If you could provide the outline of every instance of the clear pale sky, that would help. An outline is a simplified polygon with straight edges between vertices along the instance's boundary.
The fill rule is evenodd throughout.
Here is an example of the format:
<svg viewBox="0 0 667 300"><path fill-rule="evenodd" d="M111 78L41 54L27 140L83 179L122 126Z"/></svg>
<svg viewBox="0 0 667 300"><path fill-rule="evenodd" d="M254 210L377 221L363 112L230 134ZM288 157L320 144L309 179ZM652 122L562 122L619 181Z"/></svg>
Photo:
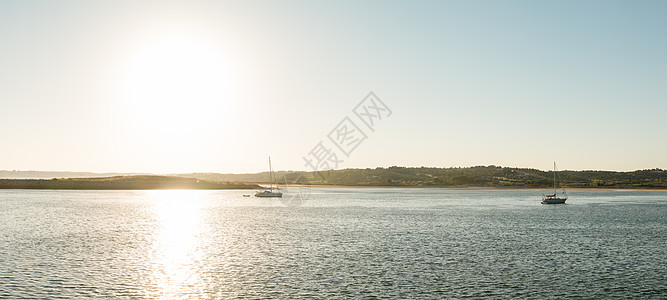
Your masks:
<svg viewBox="0 0 667 300"><path fill-rule="evenodd" d="M338 168L360 168L397 165L437 167L495 165L549 169L555 160L562 169L630 170L667 167L667 2L663 1L76 1L0 1L0 169L114 172L253 172L265 170L269 154L277 170L308 170L302 158L340 122L372 90L393 112L383 120Z"/></svg>

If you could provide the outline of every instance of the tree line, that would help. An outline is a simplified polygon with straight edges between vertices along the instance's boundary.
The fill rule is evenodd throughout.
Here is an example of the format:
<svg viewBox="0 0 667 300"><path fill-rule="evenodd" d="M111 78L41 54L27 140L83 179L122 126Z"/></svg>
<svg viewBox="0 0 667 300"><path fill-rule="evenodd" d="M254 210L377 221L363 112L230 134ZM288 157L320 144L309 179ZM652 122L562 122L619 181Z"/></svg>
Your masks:
<svg viewBox="0 0 667 300"><path fill-rule="evenodd" d="M504 167L491 165L460 168L408 167L391 166L387 168L345 169L307 172L299 171L283 171L275 172L277 184L345 185L358 186L413 186L458 187L474 186L487 187L525 187L544 188L553 186L553 171L544 171L535 169ZM651 169L627 172L605 171L557 171L558 186L584 188L588 187L649 188L667 188L667 171L660 169ZM207 173L182 174L180 175L207 180L230 182L244 182L269 183L269 172L251 174L229 174Z"/></svg>

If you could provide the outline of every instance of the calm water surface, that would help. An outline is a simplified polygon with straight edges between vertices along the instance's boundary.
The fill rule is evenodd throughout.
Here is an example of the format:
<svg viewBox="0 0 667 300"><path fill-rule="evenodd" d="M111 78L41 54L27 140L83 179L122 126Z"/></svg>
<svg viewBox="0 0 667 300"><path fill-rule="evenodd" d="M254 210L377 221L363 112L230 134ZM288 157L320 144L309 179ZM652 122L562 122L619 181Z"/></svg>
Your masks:
<svg viewBox="0 0 667 300"><path fill-rule="evenodd" d="M423 189L313 188L309 201L300 207L286 207L277 199L243 198L249 191L50 191L0 190L0 298L70 298L75 297L172 298L448 298L478 297L499 298L667 298L667 191L572 191L567 205L539 205L541 191L474 191Z"/></svg>

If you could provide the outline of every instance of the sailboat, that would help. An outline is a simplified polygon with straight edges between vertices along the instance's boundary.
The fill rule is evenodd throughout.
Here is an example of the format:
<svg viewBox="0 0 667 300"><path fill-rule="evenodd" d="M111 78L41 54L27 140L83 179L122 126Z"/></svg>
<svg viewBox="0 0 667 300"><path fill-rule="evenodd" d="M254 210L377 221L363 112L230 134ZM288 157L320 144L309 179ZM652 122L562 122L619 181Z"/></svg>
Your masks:
<svg viewBox="0 0 667 300"><path fill-rule="evenodd" d="M256 192L255 197L282 197L283 193L278 191L274 192L273 189L273 178L274 178L272 169L270 156L269 155L269 160L270 180L270 186L268 190L258 191ZM275 190L278 190L277 186Z"/></svg>
<svg viewBox="0 0 667 300"><path fill-rule="evenodd" d="M564 204L565 202L568 198L565 190L563 189L562 193L559 195L556 190L556 164L554 161L554 193L551 195L543 195L541 203L544 204Z"/></svg>

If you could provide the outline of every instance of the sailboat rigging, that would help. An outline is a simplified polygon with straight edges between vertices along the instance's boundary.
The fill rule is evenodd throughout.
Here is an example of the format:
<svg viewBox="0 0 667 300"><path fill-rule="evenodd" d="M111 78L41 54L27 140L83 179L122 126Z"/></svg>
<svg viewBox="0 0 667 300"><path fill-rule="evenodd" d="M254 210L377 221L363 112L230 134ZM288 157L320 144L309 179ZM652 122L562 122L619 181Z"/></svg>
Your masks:
<svg viewBox="0 0 667 300"><path fill-rule="evenodd" d="M278 191L274 192L273 185L273 180L274 178L272 169L270 155L269 158L269 164L270 186L268 190L258 191L256 192L255 196L258 197L282 197L282 192ZM276 190L280 190L277 188L276 186Z"/></svg>
<svg viewBox="0 0 667 300"><path fill-rule="evenodd" d="M541 203L544 204L564 204L565 202L568 198L566 191L563 189L562 193L560 195L557 193L556 182L556 164L554 161L554 173L553 171L554 177L553 181L554 187L554 193L551 195L543 195Z"/></svg>

